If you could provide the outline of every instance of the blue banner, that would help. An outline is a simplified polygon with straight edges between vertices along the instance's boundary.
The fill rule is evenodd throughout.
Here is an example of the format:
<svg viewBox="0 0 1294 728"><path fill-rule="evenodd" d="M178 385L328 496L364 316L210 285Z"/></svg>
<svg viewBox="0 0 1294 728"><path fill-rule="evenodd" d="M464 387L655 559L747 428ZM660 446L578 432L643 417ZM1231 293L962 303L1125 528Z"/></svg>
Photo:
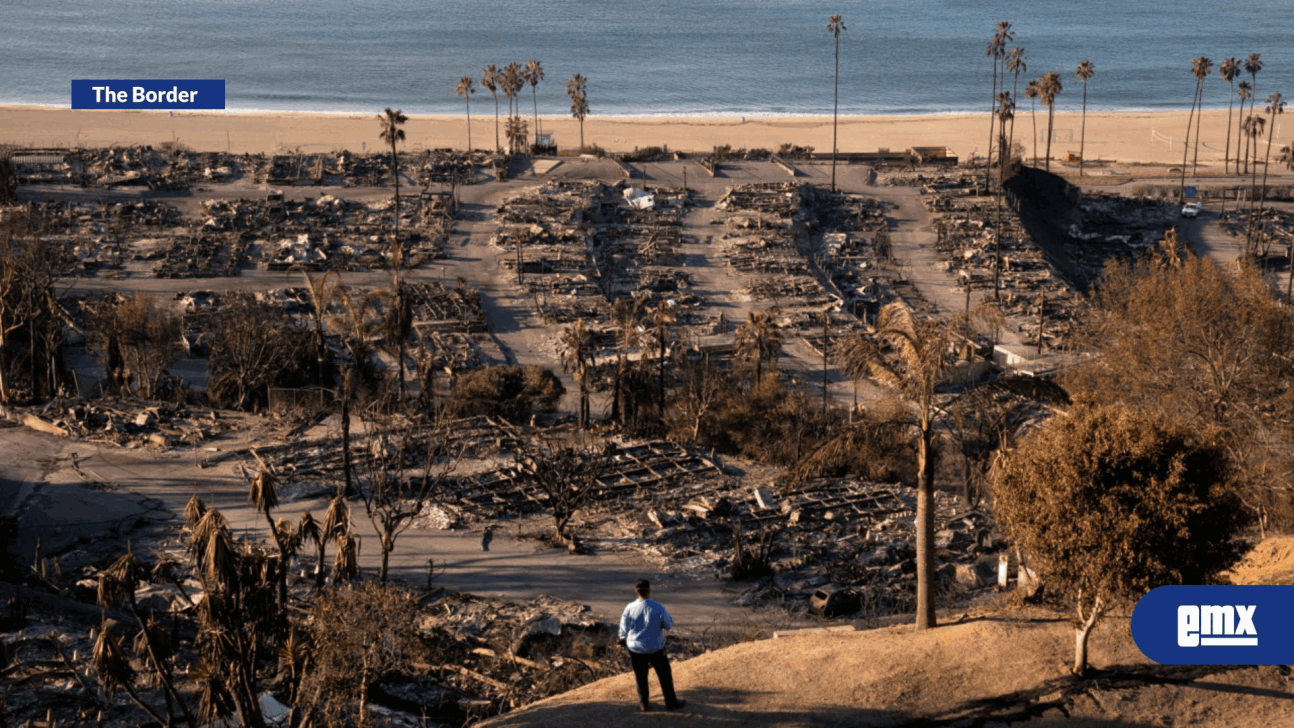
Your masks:
<svg viewBox="0 0 1294 728"><path fill-rule="evenodd" d="M1264 664L1294 664L1294 630L1289 621L1294 612L1294 586L1257 585L1253 586L1167 586L1154 589L1139 600L1132 615L1131 628L1134 641L1146 657L1161 664L1255 665Z"/></svg>
<svg viewBox="0 0 1294 728"><path fill-rule="evenodd" d="M205 110L225 108L225 80L150 80L72 80L71 85L71 100L73 109L100 109Z"/></svg>

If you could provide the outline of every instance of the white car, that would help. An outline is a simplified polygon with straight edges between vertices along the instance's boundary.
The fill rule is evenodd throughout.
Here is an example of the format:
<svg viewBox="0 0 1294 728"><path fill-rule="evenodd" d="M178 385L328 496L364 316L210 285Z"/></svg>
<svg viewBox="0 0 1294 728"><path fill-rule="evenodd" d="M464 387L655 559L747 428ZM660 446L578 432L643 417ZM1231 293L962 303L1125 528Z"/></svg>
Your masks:
<svg viewBox="0 0 1294 728"><path fill-rule="evenodd" d="M1194 202L1186 204L1181 211L1181 216L1188 218L1196 218L1201 212L1203 208L1202 203Z"/></svg>

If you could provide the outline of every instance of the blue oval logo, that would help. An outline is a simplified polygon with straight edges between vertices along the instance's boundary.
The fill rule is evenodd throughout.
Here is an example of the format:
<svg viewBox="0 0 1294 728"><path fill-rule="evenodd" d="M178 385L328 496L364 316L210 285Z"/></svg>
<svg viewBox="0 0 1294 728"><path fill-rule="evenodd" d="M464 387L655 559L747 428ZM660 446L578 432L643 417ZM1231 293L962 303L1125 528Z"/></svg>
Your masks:
<svg viewBox="0 0 1294 728"><path fill-rule="evenodd" d="M1289 627L1289 620L1294 611L1294 586L1257 585L1253 586L1167 586L1154 589L1138 600L1132 616L1131 629L1135 643L1147 658L1162 664L1253 665L1294 663L1294 628Z"/></svg>

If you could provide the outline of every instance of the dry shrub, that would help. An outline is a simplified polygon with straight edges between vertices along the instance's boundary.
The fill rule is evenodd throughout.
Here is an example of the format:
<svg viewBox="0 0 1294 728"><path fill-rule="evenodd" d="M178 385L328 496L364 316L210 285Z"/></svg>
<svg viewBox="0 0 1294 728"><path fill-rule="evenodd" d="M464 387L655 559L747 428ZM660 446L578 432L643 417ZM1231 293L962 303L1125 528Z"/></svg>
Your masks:
<svg viewBox="0 0 1294 728"><path fill-rule="evenodd" d="M318 725L337 726L364 724L365 718L358 713L367 699L369 688L384 679L401 673L422 656L423 647L417 635L418 613L416 602L411 594L394 586L366 583L355 587L343 587L324 593L312 611L311 637L313 666L304 679L300 691L308 712Z"/></svg>
<svg viewBox="0 0 1294 728"><path fill-rule="evenodd" d="M447 406L455 416L493 415L516 421L526 420L532 413L552 411L565 392L564 386L551 370L536 366L495 366L467 372L461 375L447 400Z"/></svg>

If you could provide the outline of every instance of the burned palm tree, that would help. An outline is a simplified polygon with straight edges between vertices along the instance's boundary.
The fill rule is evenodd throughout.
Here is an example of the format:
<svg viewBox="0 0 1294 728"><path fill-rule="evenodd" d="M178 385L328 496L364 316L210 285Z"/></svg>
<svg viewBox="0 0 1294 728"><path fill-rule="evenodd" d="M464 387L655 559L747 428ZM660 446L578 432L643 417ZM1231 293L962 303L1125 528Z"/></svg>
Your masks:
<svg viewBox="0 0 1294 728"><path fill-rule="evenodd" d="M839 76L839 41L841 33L847 29L842 20L841 16L837 14L829 18L828 30L834 38L835 52L835 73L833 119L832 179L831 186L832 191L836 191L836 173L838 126L838 98Z"/></svg>
<svg viewBox="0 0 1294 728"><path fill-rule="evenodd" d="M563 371L573 373L580 387L579 428L588 429L590 422L589 381L595 353L592 334L585 326L584 320L580 318L562 330L559 353Z"/></svg>
<svg viewBox="0 0 1294 728"><path fill-rule="evenodd" d="M781 332L768 312L750 312L747 321L737 329L735 337L735 353L738 359L754 364L754 378L751 384L752 391L762 383L763 365L766 360L774 365L781 353L783 342Z"/></svg>
<svg viewBox="0 0 1294 728"><path fill-rule="evenodd" d="M466 104L467 129L468 139L467 149L469 156L472 150L471 135L470 95L475 93L472 77L464 76L460 78L455 90L457 96L465 100Z"/></svg>

